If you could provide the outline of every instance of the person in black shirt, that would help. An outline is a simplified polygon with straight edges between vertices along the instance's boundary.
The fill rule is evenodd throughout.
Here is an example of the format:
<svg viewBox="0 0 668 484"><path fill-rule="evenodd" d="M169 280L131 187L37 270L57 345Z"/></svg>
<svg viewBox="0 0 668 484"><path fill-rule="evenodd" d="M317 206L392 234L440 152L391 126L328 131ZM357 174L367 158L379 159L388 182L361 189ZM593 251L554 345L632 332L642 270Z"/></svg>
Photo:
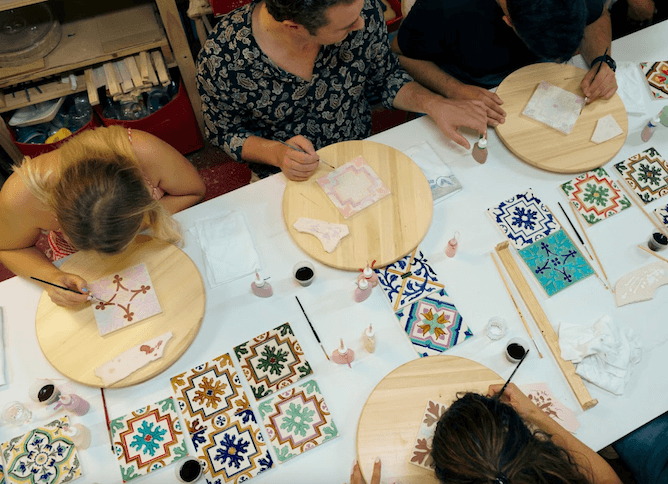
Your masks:
<svg viewBox="0 0 668 484"><path fill-rule="evenodd" d="M401 64L416 80L435 92L454 99L480 99L486 104L489 125L494 126L506 120L501 98L486 89L496 86L510 73L524 66L543 61L563 62L571 58L578 50L592 67L581 84L589 103L598 98L609 99L617 89L614 71L615 65L610 54L611 30L609 13L601 0L417 0L404 20L392 45L393 50L400 55ZM602 68L593 80L600 62Z"/></svg>

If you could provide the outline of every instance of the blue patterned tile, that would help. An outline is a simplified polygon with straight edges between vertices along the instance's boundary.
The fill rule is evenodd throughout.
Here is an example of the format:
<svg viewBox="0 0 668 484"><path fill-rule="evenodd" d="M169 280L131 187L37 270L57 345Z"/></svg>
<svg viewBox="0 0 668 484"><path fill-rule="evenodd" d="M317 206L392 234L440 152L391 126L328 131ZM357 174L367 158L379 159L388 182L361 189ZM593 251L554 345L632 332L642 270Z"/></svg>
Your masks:
<svg viewBox="0 0 668 484"><path fill-rule="evenodd" d="M668 229L668 205L667 205L663 207L659 207L654 210L654 212L661 223Z"/></svg>
<svg viewBox="0 0 668 484"><path fill-rule="evenodd" d="M541 200L534 196L530 188L527 192L518 194L494 207L488 209L488 213L506 236L518 250L530 245L542 238L547 236L561 228L559 224Z"/></svg>
<svg viewBox="0 0 668 484"><path fill-rule="evenodd" d="M519 251L521 257L544 289L547 295L551 296L577 282L595 273L594 271L568 236L562 229L552 234Z"/></svg>
<svg viewBox="0 0 668 484"><path fill-rule="evenodd" d="M379 282L395 311L435 291L440 291L445 288L438 280L436 274L421 251L416 248L412 253L392 264L380 269L376 269L379 278Z"/></svg>
<svg viewBox="0 0 668 484"><path fill-rule="evenodd" d="M402 327L416 350L421 357L439 354L473 335L444 289L416 301L409 306L403 308L395 313Z"/></svg>

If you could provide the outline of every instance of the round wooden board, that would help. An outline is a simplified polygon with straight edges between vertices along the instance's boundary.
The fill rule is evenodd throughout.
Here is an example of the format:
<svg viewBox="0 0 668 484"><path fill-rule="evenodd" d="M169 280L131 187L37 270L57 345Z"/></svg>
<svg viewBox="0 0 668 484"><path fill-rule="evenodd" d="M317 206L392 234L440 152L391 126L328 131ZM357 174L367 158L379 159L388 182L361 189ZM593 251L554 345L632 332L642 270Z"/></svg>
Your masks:
<svg viewBox="0 0 668 484"><path fill-rule="evenodd" d="M365 404L358 424L357 443L358 460L365 480L369 483L375 459L380 456L382 464L382 477L389 482L409 482L413 484L439 484L433 472L409 463L409 459L428 400L432 400L449 406L459 392L471 391L486 394L490 384L504 383L503 379L493 371L476 362L461 357L440 355L416 359L402 365L384 377L374 389Z"/></svg>
<svg viewBox="0 0 668 484"><path fill-rule="evenodd" d="M600 167L609 161L623 147L628 131L628 119L624 105L617 93L608 101L599 99L584 107L570 134L566 135L548 126L521 114L541 81L545 81L575 94L583 96L580 85L586 71L571 65L550 63L542 63L524 67L509 75L499 86L496 93L504 101L503 108L507 114L505 123L498 126L495 130L508 149L525 162L548 171L560 173L581 173ZM598 120L608 114L612 115L623 131L622 135L600 144L590 141Z"/></svg>
<svg viewBox="0 0 668 484"><path fill-rule="evenodd" d="M426 178L418 166L405 154L387 145L368 141L347 141L328 146L318 151L322 160L337 168L361 155L390 190L391 194L350 217L346 220L317 183L317 179L331 172L331 168L321 163L317 170L309 180L304 182L288 181L283 198L283 215L288 231L298 246L312 258L334 268L355 271L376 260L375 267L382 267L394 262L412 251L424 237L430 225L433 211L433 198ZM292 225L301 217L348 225L350 233L341 240L333 252L329 253L324 250L321 243L315 236L297 231Z"/></svg>
<svg viewBox="0 0 668 484"><path fill-rule="evenodd" d="M126 251L117 255L109 256L91 252L77 252L60 266L63 271L77 274L90 282L117 271L145 263L160 302L162 312L145 320L105 335L100 336L91 305L86 305L76 310L68 309L55 305L44 291L38 306L36 320L36 333L41 348L48 361L67 378L86 385L104 387L101 379L93 373L97 367L130 348L170 331L174 334L168 342L161 358L148 364L110 387L114 388L131 386L145 381L159 374L173 364L187 349L197 334L204 314L205 298L204 287L199 271L187 255L175 246L141 234Z"/></svg>

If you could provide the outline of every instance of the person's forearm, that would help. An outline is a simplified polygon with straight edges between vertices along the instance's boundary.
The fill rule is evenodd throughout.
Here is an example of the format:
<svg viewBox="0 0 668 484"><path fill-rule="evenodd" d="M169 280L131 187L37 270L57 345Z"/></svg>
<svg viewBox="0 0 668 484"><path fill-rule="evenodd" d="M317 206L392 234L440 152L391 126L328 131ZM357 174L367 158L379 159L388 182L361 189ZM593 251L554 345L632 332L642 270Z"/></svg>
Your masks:
<svg viewBox="0 0 668 484"><path fill-rule="evenodd" d="M580 53L589 65L596 58L603 55L608 48L608 55L612 56L610 51L612 35L610 16L608 11L605 7L600 18L585 28L583 40L580 45Z"/></svg>
<svg viewBox="0 0 668 484"><path fill-rule="evenodd" d="M26 278L35 277L49 281L53 280L57 275L62 274L60 270L54 266L52 262L41 251L34 247L29 248L6 250L0 250L0 262L8 269L15 274Z"/></svg>
<svg viewBox="0 0 668 484"><path fill-rule="evenodd" d="M552 436L552 439L555 444L565 449L577 463L581 467L591 473L593 484L621 484L621 481L615 472L604 459L574 436L546 414L536 407L536 410L529 419L535 426Z"/></svg>
<svg viewBox="0 0 668 484"><path fill-rule="evenodd" d="M247 161L265 164L275 166L279 166L277 154L276 154L275 150L282 145L276 141L270 140L255 136L251 136L243 143L242 154L243 161Z"/></svg>
<svg viewBox="0 0 668 484"><path fill-rule="evenodd" d="M175 195L165 194L160 200L160 201L170 214L174 214L192 206L198 203L204 198L204 194Z"/></svg>
<svg viewBox="0 0 668 484"><path fill-rule="evenodd" d="M412 81L401 87L394 99L393 103L393 107L400 110L421 113L429 114L430 110L434 105L435 98L440 96L420 85L417 81Z"/></svg>
<svg viewBox="0 0 668 484"><path fill-rule="evenodd" d="M402 55L398 55L399 60L401 65L417 82L434 92L438 93L446 97L451 97L450 89L454 83L458 82L457 80L445 72L433 62L429 61L413 59Z"/></svg>

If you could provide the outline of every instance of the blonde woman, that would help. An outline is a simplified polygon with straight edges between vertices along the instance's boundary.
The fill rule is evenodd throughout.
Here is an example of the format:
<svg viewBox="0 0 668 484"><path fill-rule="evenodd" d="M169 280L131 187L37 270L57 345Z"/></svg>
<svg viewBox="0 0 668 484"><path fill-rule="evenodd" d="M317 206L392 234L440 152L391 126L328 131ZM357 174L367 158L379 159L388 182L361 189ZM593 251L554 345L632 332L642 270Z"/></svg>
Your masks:
<svg viewBox="0 0 668 484"><path fill-rule="evenodd" d="M0 192L0 261L17 276L34 277L86 293L86 281L75 274L65 273L54 266L48 256L34 246L41 232L48 232L51 256L54 260L79 250L94 250L110 254L122 252L143 228L151 228L156 237L175 243L181 238L178 226L170 215L198 203L205 194L205 185L190 162L168 144L148 133L116 126L83 132L53 151L33 158L26 157L4 184ZM86 296L49 286L44 286L53 302L59 305L72 307L86 302Z"/></svg>

